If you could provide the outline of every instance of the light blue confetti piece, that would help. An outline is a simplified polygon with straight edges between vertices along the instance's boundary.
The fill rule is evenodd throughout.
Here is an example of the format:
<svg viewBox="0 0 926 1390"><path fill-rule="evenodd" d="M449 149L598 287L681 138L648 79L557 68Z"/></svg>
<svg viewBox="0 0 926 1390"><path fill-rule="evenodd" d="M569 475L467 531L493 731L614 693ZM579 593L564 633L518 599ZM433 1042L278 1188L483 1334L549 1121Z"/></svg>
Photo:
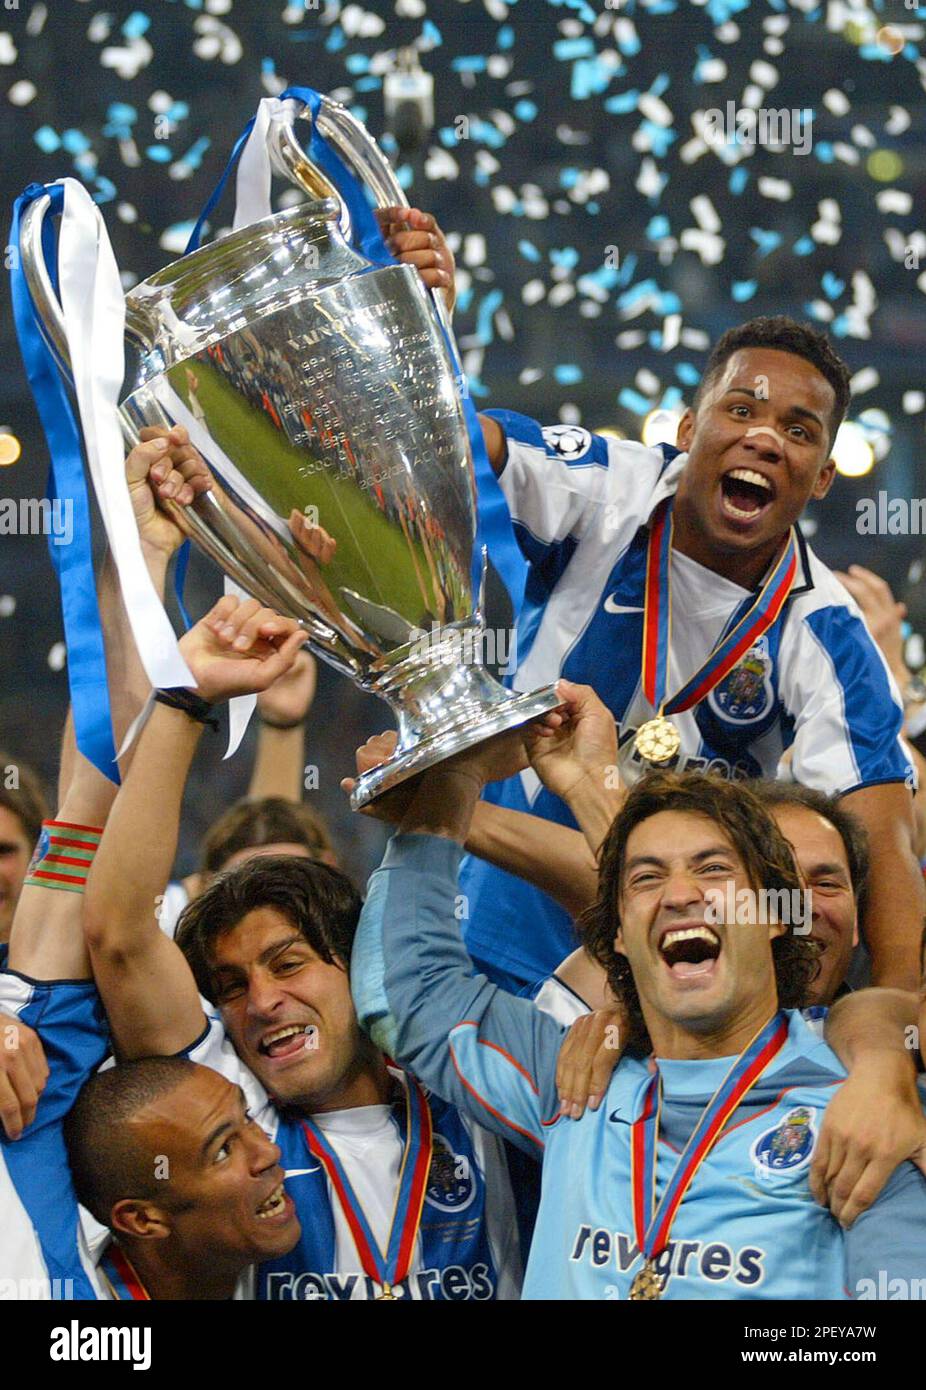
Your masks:
<svg viewBox="0 0 926 1390"><path fill-rule="evenodd" d="M548 3L555 7L563 7L577 11L581 19L588 24L593 24L598 17L595 11L583 0L548 0Z"/></svg>
<svg viewBox="0 0 926 1390"><path fill-rule="evenodd" d="M729 181L729 191L736 196L740 195L746 187L750 177L748 169L742 165L738 165L731 173Z"/></svg>
<svg viewBox="0 0 926 1390"><path fill-rule="evenodd" d="M652 0L652 3L645 4L646 14L657 16L673 13L677 7L676 0Z"/></svg>
<svg viewBox="0 0 926 1390"><path fill-rule="evenodd" d="M640 282L626 291L618 300L618 308L623 309L631 307L641 299L650 297L659 292L655 280L649 279Z"/></svg>
<svg viewBox="0 0 926 1390"><path fill-rule="evenodd" d="M841 338L846 336L848 331L849 325L846 315L839 315L832 323L830 327L832 333Z"/></svg>
<svg viewBox="0 0 926 1390"><path fill-rule="evenodd" d="M675 141L677 137L670 127L659 126L648 119L644 119L639 129L647 135L652 153L657 158L663 158L670 147Z"/></svg>
<svg viewBox="0 0 926 1390"><path fill-rule="evenodd" d="M122 26L121 32L129 40L139 37L146 33L150 26L150 17L142 12L136 11L131 13Z"/></svg>
<svg viewBox="0 0 926 1390"><path fill-rule="evenodd" d="M202 156L207 152L211 145L211 139L208 137L200 137L182 157L182 162L194 170L200 167Z"/></svg>
<svg viewBox="0 0 926 1390"><path fill-rule="evenodd" d="M803 306L804 313L811 318L820 320L822 318L821 309L823 307L815 302L806 302Z"/></svg>
<svg viewBox="0 0 926 1390"><path fill-rule="evenodd" d="M342 28L338 25L334 25L325 44L326 50L330 52L338 52L346 46L347 40Z"/></svg>
<svg viewBox="0 0 926 1390"><path fill-rule="evenodd" d="M557 382L562 385L572 385L582 381L583 377L582 369L576 364L558 364L554 369L554 377Z"/></svg>
<svg viewBox="0 0 926 1390"><path fill-rule="evenodd" d="M367 108L359 104L350 107L351 113L362 124L366 122L367 116Z"/></svg>
<svg viewBox="0 0 926 1390"><path fill-rule="evenodd" d="M684 385L689 386L695 385L699 382L701 374L693 364L688 362L682 362L675 365L675 374Z"/></svg>
<svg viewBox="0 0 926 1390"><path fill-rule="evenodd" d="M814 241L809 235L805 235L794 244L792 249L794 253L801 256L805 256L813 253L816 248Z"/></svg>
<svg viewBox="0 0 926 1390"><path fill-rule="evenodd" d="M468 310L474 295L473 287L471 285L457 295L456 308L462 313ZM477 176L477 182L479 181Z"/></svg>
<svg viewBox="0 0 926 1390"><path fill-rule="evenodd" d="M494 337L493 316L503 301L503 292L499 289L495 289L487 294L482 301L477 314L476 335L481 345L487 345L492 342Z"/></svg>
<svg viewBox="0 0 926 1390"><path fill-rule="evenodd" d="M450 127L441 127L438 132L438 138L442 146L446 148L454 148L458 143L458 137L454 128ZM383 143L381 138L380 143Z"/></svg>
<svg viewBox="0 0 926 1390"><path fill-rule="evenodd" d="M396 179L403 190L409 189L414 184L414 171L411 165L406 163L395 170ZM364 122L366 118L366 112L364 108L364 116L361 118ZM355 115L357 108L354 108Z"/></svg>
<svg viewBox="0 0 926 1390"><path fill-rule="evenodd" d="M600 288L607 290L614 288L619 283L619 272L614 266L604 265L594 271L583 275L576 281L579 292L585 294L594 294Z"/></svg>
<svg viewBox="0 0 926 1390"><path fill-rule="evenodd" d="M825 163L833 163L835 157L832 144L827 141L816 141L814 144L814 152L819 161Z"/></svg>
<svg viewBox="0 0 926 1390"><path fill-rule="evenodd" d="M162 143L154 145L148 146L145 151L145 156L154 162L161 163L165 163L169 162L173 159L173 155L169 147L166 143Z"/></svg>
<svg viewBox="0 0 926 1390"><path fill-rule="evenodd" d="M641 41L636 31L626 32L622 30L617 37L617 45L621 53L629 57L634 56L640 52L641 48Z"/></svg>
<svg viewBox="0 0 926 1390"><path fill-rule="evenodd" d="M667 216L660 214L652 217L646 228L645 234L648 239L653 241L658 240L669 235L670 231L670 224Z"/></svg>
<svg viewBox="0 0 926 1390"><path fill-rule="evenodd" d="M632 253L624 259L617 272L617 277L613 284L621 287L629 285L633 278L638 261L637 253Z"/></svg>
<svg viewBox="0 0 926 1390"><path fill-rule="evenodd" d="M608 98L604 103L604 109L611 114L624 114L637 109L640 94L637 89L632 89L624 93L617 94Z"/></svg>
<svg viewBox="0 0 926 1390"><path fill-rule="evenodd" d="M427 40L429 47L433 48L441 46L443 42L441 31L438 28L431 20L426 18L423 25L422 33L422 37Z"/></svg>
<svg viewBox="0 0 926 1390"><path fill-rule="evenodd" d="M877 44L871 44L867 43L859 46L858 51L860 57L867 61L874 61L889 62L893 56L888 49Z"/></svg>
<svg viewBox="0 0 926 1390"><path fill-rule="evenodd" d="M506 137L495 125L479 118L472 118L469 122L469 137L473 140L485 144L494 149L501 148L506 142Z"/></svg>
<svg viewBox="0 0 926 1390"><path fill-rule="evenodd" d="M758 287L758 283L755 279L746 281L734 281L731 285L731 296L734 302L740 303L745 302L752 298L756 292Z"/></svg>
<svg viewBox="0 0 926 1390"><path fill-rule="evenodd" d="M827 271L822 277L821 282L822 288L829 299L833 300L838 298L843 292L845 288L845 281L841 280L831 271Z"/></svg>
<svg viewBox="0 0 926 1390"><path fill-rule="evenodd" d="M590 215L596 215L600 210L600 206L596 200L591 200L585 204L585 212Z"/></svg>
<svg viewBox="0 0 926 1390"><path fill-rule="evenodd" d="M467 55L455 57L452 61L451 66L454 71L461 72L465 71L480 72L485 71L487 64L487 60L485 56L481 55Z"/></svg>
<svg viewBox="0 0 926 1390"><path fill-rule="evenodd" d="M673 410L682 402L682 391L675 385L667 387L659 404L660 409Z"/></svg>
<svg viewBox="0 0 926 1390"><path fill-rule="evenodd" d="M92 178L96 171L97 163L96 158L92 153L85 153L77 155L74 161L74 168L85 178Z"/></svg>
<svg viewBox="0 0 926 1390"><path fill-rule="evenodd" d="M589 35L576 38L569 38L556 41L553 45L553 53L555 58L560 61L567 61L595 54L595 45L593 40Z"/></svg>
<svg viewBox="0 0 926 1390"><path fill-rule="evenodd" d="M664 72L657 75L650 87L650 93L657 97L661 97L671 84L671 76Z"/></svg>
<svg viewBox="0 0 926 1390"><path fill-rule="evenodd" d="M345 60L345 66L348 72L352 74L361 74L367 72L369 68L370 59L367 55L360 53L351 53Z"/></svg>
<svg viewBox="0 0 926 1390"><path fill-rule="evenodd" d="M79 155L91 148L91 142L84 133L76 129L71 128L64 131L61 136L61 144L65 151L71 154Z"/></svg>
<svg viewBox="0 0 926 1390"><path fill-rule="evenodd" d="M573 167L566 167L561 170L559 179L560 185L563 189L569 190L577 184L579 177L579 170Z"/></svg>
<svg viewBox="0 0 926 1390"><path fill-rule="evenodd" d="M398 145L394 135L388 131L384 131L379 137L379 143L385 153L391 157L398 153Z"/></svg>
<svg viewBox="0 0 926 1390"><path fill-rule="evenodd" d="M107 111L107 119L117 123L129 125L133 124L137 119L137 111L135 107L131 105L123 103L111 103Z"/></svg>
<svg viewBox="0 0 926 1390"><path fill-rule="evenodd" d="M662 347L662 334L660 330L651 330L648 336L649 345L656 350L660 350Z"/></svg>
<svg viewBox="0 0 926 1390"><path fill-rule="evenodd" d="M551 264L569 269L573 269L578 263L580 259L580 252L574 247L569 246L559 249L554 248L549 252Z"/></svg>
<svg viewBox="0 0 926 1390"><path fill-rule="evenodd" d="M481 169L476 169L473 175L473 179L477 186L484 187L488 186L490 179L488 171Z"/></svg>
<svg viewBox="0 0 926 1390"><path fill-rule="evenodd" d="M536 116L538 112L538 108L535 102L526 98L518 101L513 109L515 117L520 120L527 122L532 121Z"/></svg>
<svg viewBox="0 0 926 1390"><path fill-rule="evenodd" d="M758 246L760 258L764 258L777 248L782 240L782 235L777 232L756 227L752 227L749 234Z"/></svg>
<svg viewBox="0 0 926 1390"><path fill-rule="evenodd" d="M496 41L498 48L504 51L513 47L515 42L515 32L510 24L506 24L499 30Z"/></svg>
<svg viewBox="0 0 926 1390"><path fill-rule="evenodd" d="M663 291L656 302L655 311L662 315L669 315L681 312L681 301L679 297L676 293L669 291Z"/></svg>
<svg viewBox="0 0 926 1390"><path fill-rule="evenodd" d="M542 258L541 254L537 247L530 241L522 239L518 243L518 249L521 256L530 261L535 262L539 262Z"/></svg>
<svg viewBox="0 0 926 1390"><path fill-rule="evenodd" d="M186 119L189 115L189 104L183 101L176 101L167 113L169 120L173 123L178 123Z"/></svg>
<svg viewBox="0 0 926 1390"><path fill-rule="evenodd" d="M641 415L647 415L651 408L649 400L632 388L624 387L618 395L618 403L625 408Z"/></svg>
<svg viewBox="0 0 926 1390"><path fill-rule="evenodd" d="M45 125L38 128L34 133L34 141L43 152L48 153L57 151L61 145L61 141L58 135L50 126Z"/></svg>
<svg viewBox="0 0 926 1390"><path fill-rule="evenodd" d="M95 203L104 203L113 200L116 196L117 190L115 184L108 179L102 176L98 176L95 181L95 190L92 195L92 198Z"/></svg>
<svg viewBox="0 0 926 1390"><path fill-rule="evenodd" d="M380 90L382 86L382 77L370 74L357 79L354 85L356 93L361 93Z"/></svg>
<svg viewBox="0 0 926 1390"><path fill-rule="evenodd" d="M471 396L484 399L490 395L489 389L484 384L479 377L471 375L467 377L469 390Z"/></svg>
<svg viewBox="0 0 926 1390"><path fill-rule="evenodd" d="M598 95L607 89L613 77L618 74L618 69L603 63L599 56L591 59L579 59L573 64L571 80L571 95L574 100L584 100L593 95Z"/></svg>

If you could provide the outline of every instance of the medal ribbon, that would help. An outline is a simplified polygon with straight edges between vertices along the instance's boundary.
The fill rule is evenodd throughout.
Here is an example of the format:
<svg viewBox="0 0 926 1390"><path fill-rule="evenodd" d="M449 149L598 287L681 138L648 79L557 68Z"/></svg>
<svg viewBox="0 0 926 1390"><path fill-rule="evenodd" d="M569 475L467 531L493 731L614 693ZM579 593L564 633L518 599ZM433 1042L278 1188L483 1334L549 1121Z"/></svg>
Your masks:
<svg viewBox="0 0 926 1390"><path fill-rule="evenodd" d="M117 1301L150 1301L150 1297L128 1258L116 1243L112 1242L105 1251L100 1261L100 1266Z"/></svg>
<svg viewBox="0 0 926 1390"><path fill-rule="evenodd" d="M759 1031L732 1065L703 1112L677 1163L660 1201L655 1204L656 1164L659 1120L662 1098L661 1078L657 1073L648 1086L642 1114L633 1124L631 1147L631 1183L635 1237L644 1260L653 1260L665 1249L673 1220L696 1173L719 1138L724 1126L746 1094L759 1079L786 1042L788 1035L788 1019L780 1011Z"/></svg>
<svg viewBox="0 0 926 1390"><path fill-rule="evenodd" d="M792 587L797 570L797 542L793 526L781 554L759 594L694 675L673 695L667 698L671 618L671 558L673 527L673 497L660 504L653 521L648 545L645 596L642 678L644 695L659 715L684 711L699 703L713 689L778 618Z"/></svg>
<svg viewBox="0 0 926 1390"><path fill-rule="evenodd" d="M418 1082L405 1074L405 1093L407 1134L385 1258L380 1250L369 1223L339 1158L318 1127L309 1119L303 1121L303 1127L310 1151L322 1164L347 1220L365 1273L384 1288L391 1288L405 1280L411 1267L420 1223L432 1154L432 1118L427 1100Z"/></svg>

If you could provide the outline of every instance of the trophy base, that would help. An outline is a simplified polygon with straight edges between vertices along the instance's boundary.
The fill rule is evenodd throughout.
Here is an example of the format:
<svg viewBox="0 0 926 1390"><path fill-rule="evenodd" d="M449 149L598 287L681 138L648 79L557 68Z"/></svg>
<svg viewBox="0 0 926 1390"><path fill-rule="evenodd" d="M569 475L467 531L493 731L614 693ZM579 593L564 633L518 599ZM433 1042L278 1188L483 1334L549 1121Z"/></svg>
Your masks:
<svg viewBox="0 0 926 1390"><path fill-rule="evenodd" d="M453 728L445 734L436 734L422 740L406 751L364 774L359 778L350 798L351 809L357 812L378 797L408 779L494 736L533 721L563 705L553 685L524 694L518 694L494 704L464 728Z"/></svg>

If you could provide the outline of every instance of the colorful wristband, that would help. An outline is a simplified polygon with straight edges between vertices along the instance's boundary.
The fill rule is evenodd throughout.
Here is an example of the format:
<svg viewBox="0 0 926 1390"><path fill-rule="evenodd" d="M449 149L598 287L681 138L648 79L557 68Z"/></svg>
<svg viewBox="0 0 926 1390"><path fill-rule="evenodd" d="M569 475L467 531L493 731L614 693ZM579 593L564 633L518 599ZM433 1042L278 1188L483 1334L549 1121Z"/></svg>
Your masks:
<svg viewBox="0 0 926 1390"><path fill-rule="evenodd" d="M25 878L25 885L82 893L103 833L102 828L82 826L71 823L45 820Z"/></svg>

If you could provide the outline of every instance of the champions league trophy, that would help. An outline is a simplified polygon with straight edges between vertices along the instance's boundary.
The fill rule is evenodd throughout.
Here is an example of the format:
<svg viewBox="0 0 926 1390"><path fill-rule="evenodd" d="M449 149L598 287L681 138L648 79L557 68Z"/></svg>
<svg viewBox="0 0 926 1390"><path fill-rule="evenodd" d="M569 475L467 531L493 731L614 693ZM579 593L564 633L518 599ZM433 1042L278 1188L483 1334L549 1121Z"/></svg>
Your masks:
<svg viewBox="0 0 926 1390"><path fill-rule="evenodd" d="M509 692L476 660L460 659L480 650L483 619L470 582L475 534L475 476L464 411L442 315L413 266L378 266L350 246L351 212L337 188L305 152L293 128L310 115L271 122L266 140L272 165L310 196L310 201L258 221L180 259L133 288L126 298L126 334L130 365L119 413L125 439L131 446L144 426L184 425L211 473L211 487L186 508L165 504L176 522L242 589L303 625L310 650L392 706L400 734L394 758L360 778L351 800L355 810L405 779L485 739L538 717L560 704L552 686L526 695ZM317 129L379 206L408 205L394 174L375 142L346 109L323 96L316 112ZM42 252L42 231L50 200L44 196L27 208L20 235L23 270L45 334L60 360L69 360L59 305Z"/></svg>

